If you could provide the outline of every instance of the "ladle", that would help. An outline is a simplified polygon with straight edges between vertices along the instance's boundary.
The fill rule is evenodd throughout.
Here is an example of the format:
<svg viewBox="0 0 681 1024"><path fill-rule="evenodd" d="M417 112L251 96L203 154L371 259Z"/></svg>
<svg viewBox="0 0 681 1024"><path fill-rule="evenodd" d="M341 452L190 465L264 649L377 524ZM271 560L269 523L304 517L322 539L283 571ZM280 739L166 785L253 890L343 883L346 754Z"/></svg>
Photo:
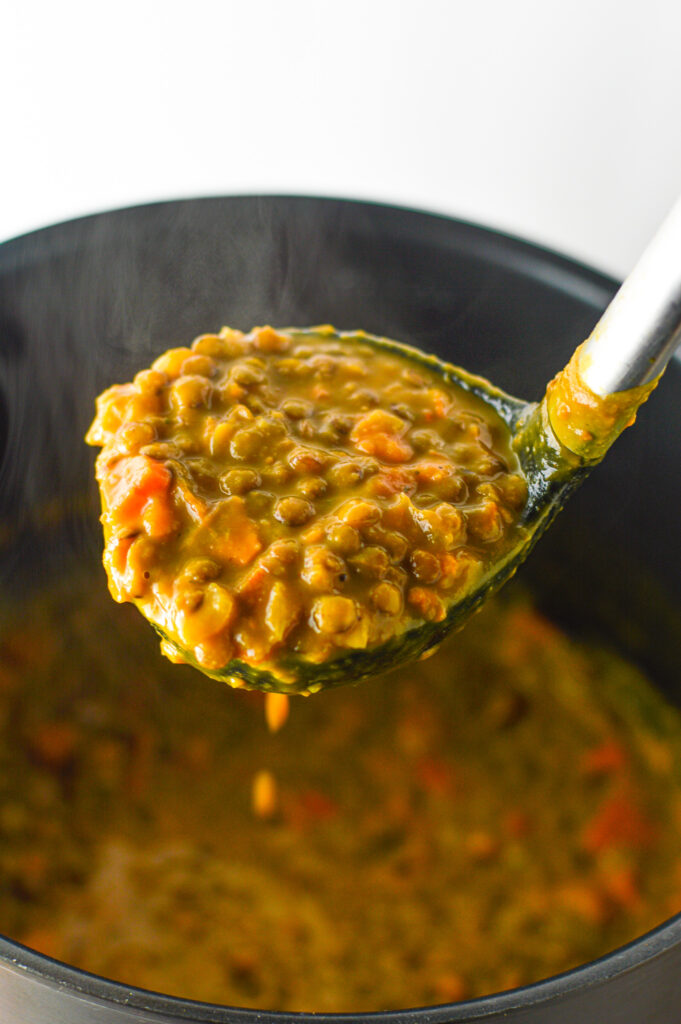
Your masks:
<svg viewBox="0 0 681 1024"><path fill-rule="evenodd" d="M277 662L291 681L284 683L274 674L234 660L219 671L205 673L216 678L239 677L242 685L283 692L313 692L342 683L358 681L425 654L449 633L461 627L486 598L510 578L563 505L620 434L635 419L636 411L652 391L681 339L681 205L679 201L585 342L576 350L567 366L551 381L540 403L527 403L432 357L412 352L469 391L474 392L500 414L512 432L513 443L527 479L529 494L517 534L517 542L449 612L443 622L426 622L376 648L352 652L317 665L284 651ZM194 660L170 639L170 643L190 664Z"/></svg>

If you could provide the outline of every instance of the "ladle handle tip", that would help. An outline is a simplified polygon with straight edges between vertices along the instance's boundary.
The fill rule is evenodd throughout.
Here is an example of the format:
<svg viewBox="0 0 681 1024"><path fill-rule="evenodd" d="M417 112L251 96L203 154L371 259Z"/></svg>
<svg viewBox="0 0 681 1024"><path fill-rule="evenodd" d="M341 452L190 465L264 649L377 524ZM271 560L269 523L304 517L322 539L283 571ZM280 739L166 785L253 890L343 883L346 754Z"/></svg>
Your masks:
<svg viewBox="0 0 681 1024"><path fill-rule="evenodd" d="M583 349L581 371L583 380L594 393L602 397L650 383L662 373L681 340L681 198L673 208L606 310Z"/></svg>

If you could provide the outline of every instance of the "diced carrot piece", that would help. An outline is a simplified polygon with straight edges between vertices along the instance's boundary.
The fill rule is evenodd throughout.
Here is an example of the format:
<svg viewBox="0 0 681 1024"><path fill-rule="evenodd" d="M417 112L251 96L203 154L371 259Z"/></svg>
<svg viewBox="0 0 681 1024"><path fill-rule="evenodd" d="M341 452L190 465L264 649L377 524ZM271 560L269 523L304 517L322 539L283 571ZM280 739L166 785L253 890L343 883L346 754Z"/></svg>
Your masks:
<svg viewBox="0 0 681 1024"><path fill-rule="evenodd" d="M421 587L412 587L408 592L407 597L409 604L416 609L425 620L437 622L442 621L445 617L445 612L443 604L437 595L428 589Z"/></svg>
<svg viewBox="0 0 681 1024"><path fill-rule="evenodd" d="M232 496L223 503L220 513L210 525L216 532L211 544L211 552L220 561L239 566L247 566L259 553L263 547L256 524L247 515L243 499L237 496Z"/></svg>
<svg viewBox="0 0 681 1024"><path fill-rule="evenodd" d="M151 538L158 538L166 536L173 531L175 523L172 507L166 502L156 497L148 501L143 511L142 520L145 532Z"/></svg>
<svg viewBox="0 0 681 1024"><path fill-rule="evenodd" d="M338 809L337 803L331 798L322 792L318 790L311 789L303 794L301 799L304 806L311 818L318 820L331 817L337 813Z"/></svg>
<svg viewBox="0 0 681 1024"><path fill-rule="evenodd" d="M111 440L124 420L130 399L135 393L135 388L132 383L121 385L114 385L101 394L96 401L97 414L85 438L87 444L94 445L105 445Z"/></svg>
<svg viewBox="0 0 681 1024"><path fill-rule="evenodd" d="M436 417L441 418L447 415L450 407L450 401L445 393L438 389L430 389L428 393Z"/></svg>
<svg viewBox="0 0 681 1024"><path fill-rule="evenodd" d="M32 930L21 935L20 941L25 945L32 949L51 957L59 959L63 958L63 951L62 936L59 932L59 928L51 928L47 926L37 927Z"/></svg>
<svg viewBox="0 0 681 1024"><path fill-rule="evenodd" d="M144 528L150 536L162 536L172 530L173 520L169 497L172 474L162 463L143 455L122 457L105 473L100 475L101 486L110 520L116 525L135 530Z"/></svg>
<svg viewBox="0 0 681 1024"><path fill-rule="evenodd" d="M176 485L176 493L180 495L192 519L197 523L202 523L206 519L209 509L208 505L197 495L193 493L187 482L180 477L178 477Z"/></svg>
<svg viewBox="0 0 681 1024"><path fill-rule="evenodd" d="M484 862L494 860L500 852L501 846L501 842L498 837L485 830L478 829L471 832L466 836L465 845L467 853L472 860L478 862Z"/></svg>
<svg viewBox="0 0 681 1024"><path fill-rule="evenodd" d="M597 886L586 881L576 880L562 886L556 894L561 904L590 925L602 925L607 919L609 912L607 899Z"/></svg>
<svg viewBox="0 0 681 1024"><path fill-rule="evenodd" d="M326 532L324 525L320 523L314 523L302 533L301 538L305 544L314 544L318 543L324 539Z"/></svg>
<svg viewBox="0 0 681 1024"><path fill-rule="evenodd" d="M403 462L413 457L414 452L411 446L402 436L408 428L408 424L398 416L384 410L374 409L359 418L350 434L350 438L357 448L367 454L376 456L390 462Z"/></svg>
<svg viewBox="0 0 681 1024"><path fill-rule="evenodd" d="M640 905L642 900L639 882L635 870L630 865L623 865L617 869L608 871L603 880L603 885L607 893L614 902L624 909L634 910Z"/></svg>
<svg viewBox="0 0 681 1024"><path fill-rule="evenodd" d="M231 399L235 401L239 401L245 397L247 393L247 390L237 383L233 381L229 381L224 387L225 394Z"/></svg>
<svg viewBox="0 0 681 1024"><path fill-rule="evenodd" d="M351 440L356 441L362 438L375 435L379 433L385 433L399 436L407 430L407 423L397 415L381 409L373 409L358 418L350 434Z"/></svg>
<svg viewBox="0 0 681 1024"><path fill-rule="evenodd" d="M266 353L281 352L285 351L291 346L291 338L276 331L270 326L264 326L253 331L253 337L254 347Z"/></svg>
<svg viewBox="0 0 681 1024"><path fill-rule="evenodd" d="M420 759L416 766L416 777L421 787L427 791L437 794L451 793L454 787L454 775L451 766L441 759L432 756L428 756Z"/></svg>
<svg viewBox="0 0 681 1024"><path fill-rule="evenodd" d="M216 539L212 547L213 553L217 555L220 560L239 566L247 566L263 548L259 538L257 530L253 524L247 521L243 521L232 524L228 535Z"/></svg>
<svg viewBox="0 0 681 1024"><path fill-rule="evenodd" d="M430 483L436 483L441 482L449 477L452 473L451 467L445 463L429 462L420 462L414 468L417 477L420 481L424 481Z"/></svg>
<svg viewBox="0 0 681 1024"><path fill-rule="evenodd" d="M137 515L148 498L160 493L165 493L169 489L171 478L169 470L159 462L143 455L136 455L119 458L102 480L102 486L109 508L114 509L124 515L127 509L135 509Z"/></svg>
<svg viewBox="0 0 681 1024"><path fill-rule="evenodd" d="M656 836L656 830L653 824L634 800L621 792L605 800L585 828L582 835L582 845L588 852L595 853L614 848L646 849L652 845Z"/></svg>
<svg viewBox="0 0 681 1024"><path fill-rule="evenodd" d="M411 471L395 467L391 467L373 477L370 483L370 492L377 496L384 497L390 497L397 493L413 493L416 485Z"/></svg>
<svg viewBox="0 0 681 1024"><path fill-rule="evenodd" d="M404 440L394 435L380 433L375 435L366 437L355 442L356 448L368 454L390 462L407 462L414 454L412 447Z"/></svg>
<svg viewBox="0 0 681 1024"><path fill-rule="evenodd" d="M76 750L78 739L78 732L70 722L46 722L34 732L30 739L30 749L42 763L58 768L62 767L71 760Z"/></svg>
<svg viewBox="0 0 681 1024"><path fill-rule="evenodd" d="M588 775L600 775L616 773L626 765L627 755L625 748L614 739L609 739L585 752L581 759L581 770Z"/></svg>
<svg viewBox="0 0 681 1024"><path fill-rule="evenodd" d="M239 583L237 587L237 594L242 600L249 601L255 601L263 592L266 582L269 578L270 574L266 567L260 564L256 564Z"/></svg>
<svg viewBox="0 0 681 1024"><path fill-rule="evenodd" d="M503 826L505 831L513 838L523 838L532 830L532 822L527 812L520 808L516 808L507 812L503 820Z"/></svg>
<svg viewBox="0 0 681 1024"><path fill-rule="evenodd" d="M441 585L443 589L449 589L458 581L465 571L466 565L456 555L446 552L440 555L441 577Z"/></svg>
<svg viewBox="0 0 681 1024"><path fill-rule="evenodd" d="M437 978L434 984L436 996L438 1002L458 1002L468 997L470 991L470 987L463 975L455 971L452 971Z"/></svg>
<svg viewBox="0 0 681 1024"><path fill-rule="evenodd" d="M295 829L302 831L326 819L333 818L338 812L338 804L331 798L319 790L312 789L301 792L286 808L286 816L288 824Z"/></svg>

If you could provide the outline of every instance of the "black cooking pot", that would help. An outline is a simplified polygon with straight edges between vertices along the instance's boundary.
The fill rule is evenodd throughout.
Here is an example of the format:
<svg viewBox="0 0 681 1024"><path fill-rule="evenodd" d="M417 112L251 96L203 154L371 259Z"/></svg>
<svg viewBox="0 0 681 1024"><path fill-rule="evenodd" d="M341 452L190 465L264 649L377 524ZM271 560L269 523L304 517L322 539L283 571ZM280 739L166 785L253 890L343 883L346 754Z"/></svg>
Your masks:
<svg viewBox="0 0 681 1024"><path fill-rule="evenodd" d="M225 323L246 329L254 324L299 325L329 322L342 329L361 328L414 344L485 375L514 394L533 399L590 330L615 289L615 282L577 263L512 238L438 216L366 203L303 198L249 197L166 203L94 216L36 232L0 246L0 589L11 600L88 560L99 560L100 544L91 456L82 443L98 390L127 378L163 349ZM681 437L681 369L674 361L653 399L542 542L523 572L547 608L580 631L605 633L648 670L670 699L680 703L681 631L676 613L681 604L681 543L678 532L681 481L677 440ZM504 1020L520 1024L565 1024L580 1020L602 1024L677 1024L681 1018L681 916L597 962L530 987L453 1006L377 1015L382 1024ZM0 938L0 1018L4 1024L113 1024L117 1022L320 1022L341 1017L263 1013L189 1002L128 988L57 963L8 940Z"/></svg>

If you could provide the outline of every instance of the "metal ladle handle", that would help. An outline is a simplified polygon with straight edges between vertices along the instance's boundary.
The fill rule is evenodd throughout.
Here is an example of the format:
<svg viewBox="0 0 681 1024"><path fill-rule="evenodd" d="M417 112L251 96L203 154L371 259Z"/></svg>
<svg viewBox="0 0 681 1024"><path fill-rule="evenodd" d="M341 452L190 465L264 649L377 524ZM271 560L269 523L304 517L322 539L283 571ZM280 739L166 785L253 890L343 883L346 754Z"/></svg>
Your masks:
<svg viewBox="0 0 681 1024"><path fill-rule="evenodd" d="M611 302L584 346L581 367L582 378L592 392L602 397L649 383L662 373L681 340L681 199L676 204Z"/></svg>

